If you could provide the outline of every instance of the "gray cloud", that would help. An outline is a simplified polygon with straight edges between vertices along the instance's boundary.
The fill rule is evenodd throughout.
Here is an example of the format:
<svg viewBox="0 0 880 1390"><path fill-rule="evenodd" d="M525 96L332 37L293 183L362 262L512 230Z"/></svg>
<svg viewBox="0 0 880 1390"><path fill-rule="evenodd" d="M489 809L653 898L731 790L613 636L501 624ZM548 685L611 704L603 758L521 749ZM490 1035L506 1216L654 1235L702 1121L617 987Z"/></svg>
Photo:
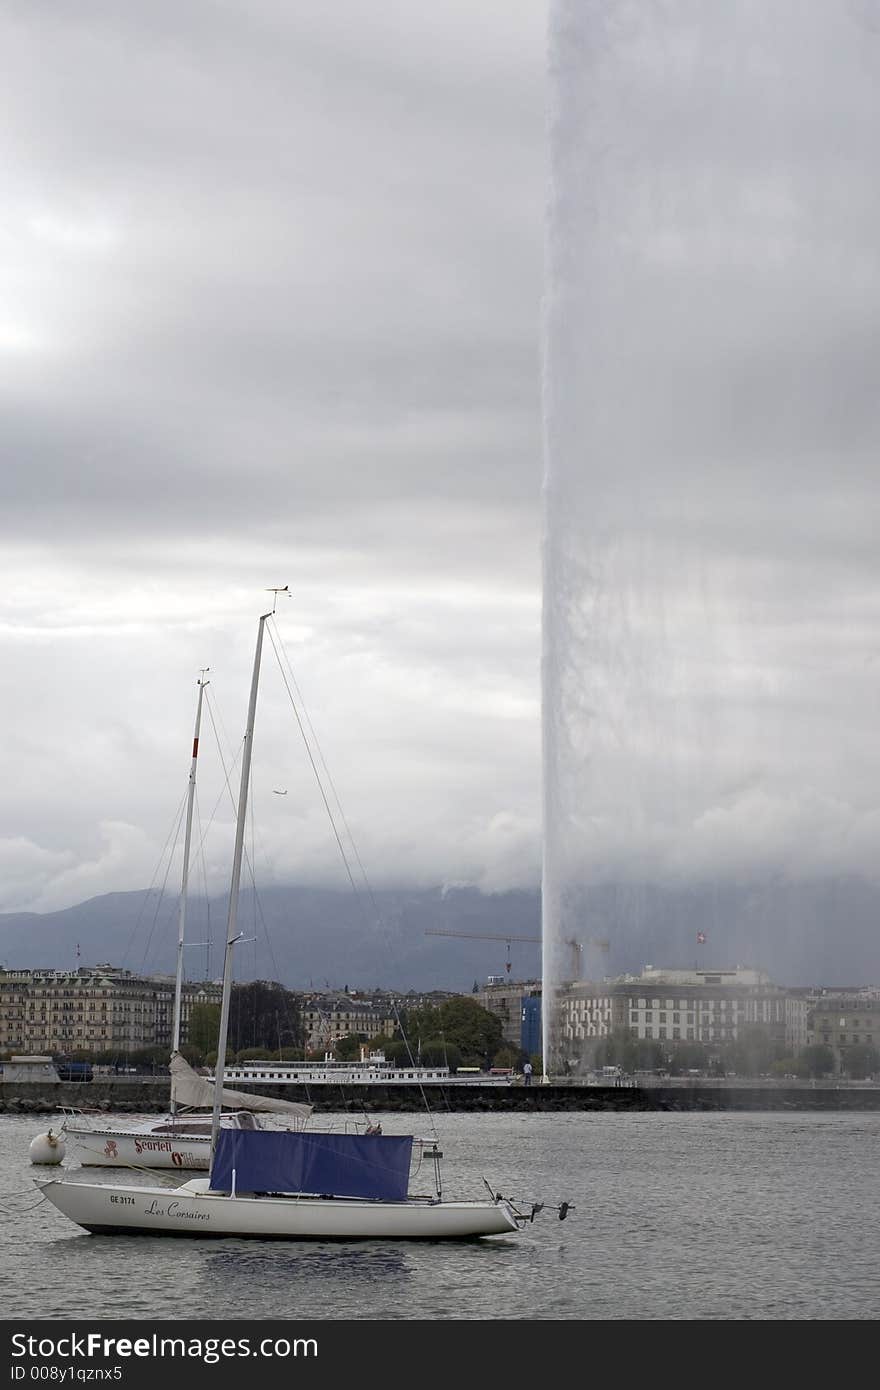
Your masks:
<svg viewBox="0 0 880 1390"><path fill-rule="evenodd" d="M7 89L13 110L10 251L18 254L20 333L33 337L32 378L25 362L8 402L9 516L28 509L38 485L43 525L77 505L129 527L133 503L167 527L190 533L195 499L217 528L248 472L255 518L344 503L355 516L370 501L453 497L493 508L501 494L524 505L533 499L537 464L537 307L540 288L541 23L499 5L475 23L456 5L430 21L405 6L295 6L209 6L126 15L113 6L86 6L65 22L53 9L24 8L7 28ZM51 391L51 413L33 409Z"/></svg>
<svg viewBox="0 0 880 1390"><path fill-rule="evenodd" d="M540 856L540 312L547 161L544 102L549 91L552 170L545 376L553 549L548 574L569 600L563 669L572 720L564 739L574 853L603 879L872 874L879 859L874 736L878 670L877 324L880 320L880 199L874 174L880 66L876 7L864 0L805 13L794 0L712 7L690 0L646 6L553 3L549 85L543 7L528 3L220 3L58 6L9 4L2 22L4 205L0 234L0 632L8 772L0 798L0 908L50 907L150 879L184 783L196 670L209 663L231 745L240 733L256 615L266 585L289 582L296 595L278 619L369 870L384 882L471 882L490 889L537 882ZM267 669L255 767L268 877L333 878L333 843L294 751L282 688ZM230 812L223 808L205 856L212 888L225 881ZM218 768L205 762L204 811L219 801Z"/></svg>
<svg viewBox="0 0 880 1390"><path fill-rule="evenodd" d="M3 21L5 205L2 234L2 599L5 723L16 730L0 812L5 907L56 906L105 889L137 886L153 873L184 776L196 670L210 663L232 744L240 731L256 613L266 584L290 582L297 597L279 618L366 861L377 878L503 883L537 875L537 672L540 438L537 322L541 284L544 16L531 4L447 5L435 12L398 4L158 4L146 10L85 1L70 8L32 4L7 7ZM292 786L286 802L268 800L264 874L338 877L321 809L294 761L281 690L267 672L256 772L270 784L279 765ZM229 810L208 870L214 889L225 879ZM216 798L217 767L204 767L206 805Z"/></svg>

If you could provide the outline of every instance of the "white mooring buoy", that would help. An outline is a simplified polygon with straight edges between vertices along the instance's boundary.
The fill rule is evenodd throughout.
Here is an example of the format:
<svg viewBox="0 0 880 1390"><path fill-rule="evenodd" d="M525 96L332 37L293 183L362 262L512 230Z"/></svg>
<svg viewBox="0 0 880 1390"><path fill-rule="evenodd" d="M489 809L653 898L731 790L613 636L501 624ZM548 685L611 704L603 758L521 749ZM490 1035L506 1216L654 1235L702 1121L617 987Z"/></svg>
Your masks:
<svg viewBox="0 0 880 1390"><path fill-rule="evenodd" d="M60 1134L55 1134L51 1129L47 1132L36 1136L31 1142L29 1149L30 1160L33 1164L48 1165L60 1164L64 1158L66 1147L64 1139Z"/></svg>

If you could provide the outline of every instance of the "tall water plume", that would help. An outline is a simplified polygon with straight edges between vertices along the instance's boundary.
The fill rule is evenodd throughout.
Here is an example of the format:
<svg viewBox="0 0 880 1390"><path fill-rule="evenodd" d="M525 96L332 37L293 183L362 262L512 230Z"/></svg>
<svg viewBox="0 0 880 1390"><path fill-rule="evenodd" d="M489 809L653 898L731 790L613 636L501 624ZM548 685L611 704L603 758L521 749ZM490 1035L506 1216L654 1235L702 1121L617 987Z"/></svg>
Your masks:
<svg viewBox="0 0 880 1390"><path fill-rule="evenodd" d="M880 10L873 0L709 0L551 0L549 34L549 189L544 351L544 1071L566 1071L580 1050L560 1032L557 993L578 962L570 942L585 943L578 974L593 977L639 966L632 953L651 940L670 966L735 964L743 953L759 967L780 945L784 893L852 880L875 882L880 856L876 714L878 690L877 446L880 435L877 347L880 334L880 191L875 147L880 121ZM799 950L796 922L786 949ZM610 952L588 946L607 937Z"/></svg>

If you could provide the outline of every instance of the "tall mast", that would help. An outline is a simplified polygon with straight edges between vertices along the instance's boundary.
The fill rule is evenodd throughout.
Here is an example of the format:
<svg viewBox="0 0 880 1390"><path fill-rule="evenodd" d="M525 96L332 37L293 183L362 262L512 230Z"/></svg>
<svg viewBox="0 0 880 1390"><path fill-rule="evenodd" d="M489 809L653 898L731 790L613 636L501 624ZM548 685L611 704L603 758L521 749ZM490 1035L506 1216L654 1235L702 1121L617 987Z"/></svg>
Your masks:
<svg viewBox="0 0 880 1390"><path fill-rule="evenodd" d="M262 646L265 623L270 613L260 616L259 622L242 759L241 778L237 814L235 842L229 900L218 1045L215 1075L211 1138L212 1156L216 1148L221 1109L231 992L233 948L239 937L236 933L237 914L253 737Z"/></svg>
<svg viewBox="0 0 880 1390"><path fill-rule="evenodd" d="M205 685L209 683L206 679L207 668L201 672L198 682L199 690L193 740L192 755L188 786L182 877L178 924L178 937L172 1036L172 1052L176 1053L180 1047L182 1004L183 960L192 824L201 718ZM173 1114L176 1109L176 1103L172 1094L171 1108Z"/></svg>

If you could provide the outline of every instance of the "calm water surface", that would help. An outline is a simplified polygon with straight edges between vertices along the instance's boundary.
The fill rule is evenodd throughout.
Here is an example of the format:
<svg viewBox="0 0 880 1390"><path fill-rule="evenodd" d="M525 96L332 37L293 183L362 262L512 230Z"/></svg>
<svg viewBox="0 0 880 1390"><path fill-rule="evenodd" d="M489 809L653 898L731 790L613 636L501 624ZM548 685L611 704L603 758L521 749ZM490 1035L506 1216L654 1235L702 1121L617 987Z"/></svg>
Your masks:
<svg viewBox="0 0 880 1390"><path fill-rule="evenodd" d="M31 1179L44 1172L29 1163L28 1144L50 1122L42 1117L0 1117L0 1278L3 1318L104 1318L543 1319L872 1319L877 1316L880 1267L878 1155L880 1116L793 1114L612 1114L448 1115L437 1117L447 1197L483 1196L482 1175L507 1196L576 1204L565 1223L546 1211L519 1235L469 1243L302 1243L88 1236L35 1194ZM382 1117L386 1134L404 1131L407 1116ZM83 1170L83 1176L130 1182L128 1174ZM418 1121L413 1132L430 1133L430 1126Z"/></svg>

